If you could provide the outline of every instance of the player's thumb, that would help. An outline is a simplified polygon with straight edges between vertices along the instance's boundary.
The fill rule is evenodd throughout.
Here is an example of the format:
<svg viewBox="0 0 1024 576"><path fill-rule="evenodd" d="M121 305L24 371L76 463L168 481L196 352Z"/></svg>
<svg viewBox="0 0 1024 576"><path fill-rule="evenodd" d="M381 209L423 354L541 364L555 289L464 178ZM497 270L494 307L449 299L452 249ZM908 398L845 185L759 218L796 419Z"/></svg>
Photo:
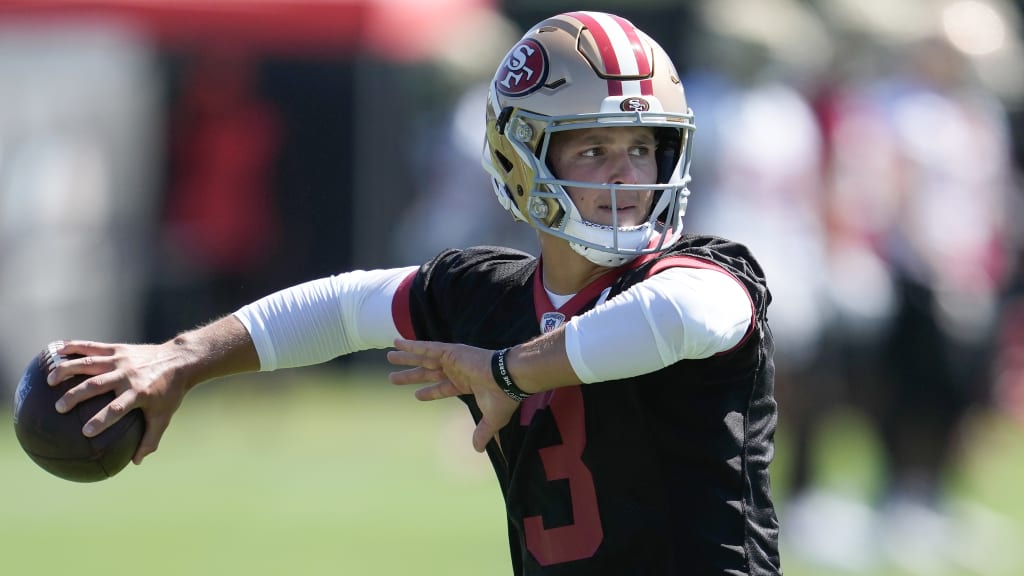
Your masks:
<svg viewBox="0 0 1024 576"><path fill-rule="evenodd" d="M473 433L472 441L474 449L478 452L484 452L489 441L495 436L497 429L493 426L484 417L477 425Z"/></svg>
<svg viewBox="0 0 1024 576"><path fill-rule="evenodd" d="M134 464L140 465L145 457L157 450L162 437L169 424L169 419L147 419L146 424L146 430L134 455L132 460Z"/></svg>

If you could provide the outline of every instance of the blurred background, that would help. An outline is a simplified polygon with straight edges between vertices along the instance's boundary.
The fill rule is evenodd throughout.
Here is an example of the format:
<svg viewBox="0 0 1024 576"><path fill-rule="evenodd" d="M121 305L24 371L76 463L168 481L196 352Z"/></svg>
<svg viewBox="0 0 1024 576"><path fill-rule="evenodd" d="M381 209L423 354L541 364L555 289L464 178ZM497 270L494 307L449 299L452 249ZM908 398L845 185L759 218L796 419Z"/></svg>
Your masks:
<svg viewBox="0 0 1024 576"><path fill-rule="evenodd" d="M772 480L782 523L783 566L789 574L1024 574L1024 257L1024 54L1021 0L609 0L575 4L558 0L2 0L0 9L0 385L7 408L22 368L50 340L160 341L288 285L344 270L417 264L444 248L496 243L534 251L534 233L499 208L480 164L486 84L507 49L531 25L558 11L604 9L627 17L661 43L677 63L698 126L687 228L745 241L763 263L775 299L768 315L776 336L780 425ZM423 406L387 385L381 352L367 352L312 369L247 377L199 390L148 465L98 485L77 486L48 477L21 454L12 433L1 435L0 551L42 550L70 534L59 555L4 554L17 571L119 574L145 566L147 573L509 574L499 490L484 461L469 450L469 419L458 406ZM186 556L176 553L180 537L197 542Z"/></svg>

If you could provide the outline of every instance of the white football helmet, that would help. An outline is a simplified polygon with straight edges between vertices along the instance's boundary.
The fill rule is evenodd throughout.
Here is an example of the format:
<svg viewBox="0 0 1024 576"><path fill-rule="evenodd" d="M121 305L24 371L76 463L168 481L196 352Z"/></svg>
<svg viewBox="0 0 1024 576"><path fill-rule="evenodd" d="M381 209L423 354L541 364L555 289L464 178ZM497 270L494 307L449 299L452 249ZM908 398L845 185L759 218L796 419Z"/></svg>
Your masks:
<svg viewBox="0 0 1024 576"><path fill-rule="evenodd" d="M598 265L613 267L667 248L680 234L687 201L692 134L695 128L679 77L668 55L655 41L621 17L599 12L568 12L545 20L532 28L506 55L489 86L483 166L492 177L493 189L505 210L541 231L568 240L574 250ZM549 168L546 157L551 135L559 131L612 126L654 126L657 140L658 183L645 184L583 183L558 179ZM564 187L568 186L610 190L614 206L616 190L634 189L655 191L655 201L646 222L638 226L599 225L584 220Z"/></svg>

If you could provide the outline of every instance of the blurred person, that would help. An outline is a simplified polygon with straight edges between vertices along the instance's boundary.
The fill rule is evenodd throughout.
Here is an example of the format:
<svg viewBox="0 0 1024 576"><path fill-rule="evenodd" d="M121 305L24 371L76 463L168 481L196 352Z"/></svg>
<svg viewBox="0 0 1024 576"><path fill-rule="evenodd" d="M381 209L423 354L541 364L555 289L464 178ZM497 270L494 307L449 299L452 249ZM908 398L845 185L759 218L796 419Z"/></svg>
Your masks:
<svg viewBox="0 0 1024 576"><path fill-rule="evenodd" d="M785 501L780 507L786 529L784 543L791 542L803 556L825 556L839 568L856 569L864 562L852 530L841 529L820 538L819 518L828 517L834 526L865 518L861 511L818 490L814 479L814 439L833 409L842 403L841 381L832 373L830 323L833 313L828 276L827 230L824 224L822 166L824 151L820 129L809 98L802 91L820 70L831 48L820 22L795 3L778 0L762 5L752 0L702 3L700 32L695 43L700 51L684 79L690 104L701 113L700 137L695 140L694 161L695 187L705 193L687 216L689 229L732 238L752 248L772 283L771 325L776 345L776 385L780 411L786 423L787 468L782 474ZM802 61L791 56L793 41L819 56L820 61ZM737 13L746 13L772 26L746 27Z"/></svg>
<svg viewBox="0 0 1024 576"><path fill-rule="evenodd" d="M996 357L994 368L994 401L1018 422L1024 423L1024 226L1008 226L1008 234L1015 252L1011 257L1011 273L999 315L1001 319L998 331ZM1018 182L1007 213L1007 222L1024 222L1024 189L1021 185L1021 176L1024 169L1024 125L1021 108L1017 106L1009 116L1009 120L1014 162Z"/></svg>
<svg viewBox="0 0 1024 576"><path fill-rule="evenodd" d="M147 432L133 460L137 463L154 451L187 392L205 380L242 372L311 365L360 349L395 347L388 361L407 368L391 373L393 384L420 385L415 397L424 401L459 396L476 421L471 444L490 457L506 504L512 565L515 574L780 574L777 521L771 496L768 467L774 455L773 341L766 317L770 296L760 267L745 246L720 238L680 233L687 201L693 117L671 60L657 43L620 16L594 12L570 12L538 22L511 48L498 68L487 94L484 164L501 207L537 230L540 256L498 247L446 250L421 266L343 273L282 290L160 345L136 345L65 341L53 383L79 373L91 376L60 399L59 411L108 390L118 396L83 427L86 435L94 435L136 407L146 412Z"/></svg>
<svg viewBox="0 0 1024 576"><path fill-rule="evenodd" d="M18 23L0 21L0 164L0 389L13 389L23 369L53 333L92 331L99 337L136 339L141 336L141 313L146 265L149 260L157 191L155 169L159 155L159 113L161 85L150 46L128 30L112 25Z"/></svg>
<svg viewBox="0 0 1024 576"><path fill-rule="evenodd" d="M859 243L846 241L836 234L830 195L832 164L841 160L834 157L831 109L832 98L845 88L839 79L852 70L860 70L859 54L843 43L848 39L838 37L831 66L806 84L803 111L809 114L816 134L814 207L813 247L805 252L813 255L818 276L812 281L814 308L821 314L814 326L815 341L804 362L797 363L788 380L779 382L780 408L788 423L789 465L782 518L787 528L783 549L806 562L851 573L870 573L877 568L879 557L875 540L876 514L872 504L852 481L839 486L822 483L821 434L842 415L856 414L853 389L862 380L876 377L877 371L870 368L882 351L881 335L892 314L893 298L890 278L880 257ZM864 191L865 200L859 212L843 212L856 221L870 211L876 187ZM866 174L876 167L868 158L861 167ZM884 148L865 145L864 156ZM870 133L872 123L856 125Z"/></svg>
<svg viewBox="0 0 1024 576"><path fill-rule="evenodd" d="M987 404L992 382L991 369L1000 298L1006 288L1009 248L1007 208L1012 182L1006 121L1001 104L974 81L967 60L940 37L909 43L888 56L886 73L835 88L821 103L828 142L828 206L830 269L837 312L837 368L847 379L852 401L863 410L881 443L884 475L878 506L880 515L870 527L889 560L914 573L932 574L957 566L975 569L995 560L959 530L948 508L948 476L955 468L965 426L973 410Z"/></svg>

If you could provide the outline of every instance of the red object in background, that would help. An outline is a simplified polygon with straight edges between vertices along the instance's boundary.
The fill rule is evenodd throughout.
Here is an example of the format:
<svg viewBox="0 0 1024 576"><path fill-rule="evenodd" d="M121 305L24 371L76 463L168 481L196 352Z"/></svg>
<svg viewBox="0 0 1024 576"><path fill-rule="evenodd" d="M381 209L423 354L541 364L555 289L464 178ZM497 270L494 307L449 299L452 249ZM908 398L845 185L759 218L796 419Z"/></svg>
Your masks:
<svg viewBox="0 0 1024 576"><path fill-rule="evenodd" d="M398 61L414 61L429 58L463 17L493 6L492 0L323 0L3 0L0 4L0 23L17 18L27 22L84 19L88 20L107 19L126 22L137 27L159 43L175 45L223 43L239 46L251 45L265 52L290 53L367 53Z"/></svg>
<svg viewBox="0 0 1024 576"><path fill-rule="evenodd" d="M169 212L170 229L176 232L174 239L191 260L210 270L244 273L258 266L272 246L278 242L280 233L273 197L274 168L281 141L281 121L273 104L258 97L254 84L254 65L243 53L213 49L198 55L185 73L181 103L172 116L172 166Z"/></svg>

